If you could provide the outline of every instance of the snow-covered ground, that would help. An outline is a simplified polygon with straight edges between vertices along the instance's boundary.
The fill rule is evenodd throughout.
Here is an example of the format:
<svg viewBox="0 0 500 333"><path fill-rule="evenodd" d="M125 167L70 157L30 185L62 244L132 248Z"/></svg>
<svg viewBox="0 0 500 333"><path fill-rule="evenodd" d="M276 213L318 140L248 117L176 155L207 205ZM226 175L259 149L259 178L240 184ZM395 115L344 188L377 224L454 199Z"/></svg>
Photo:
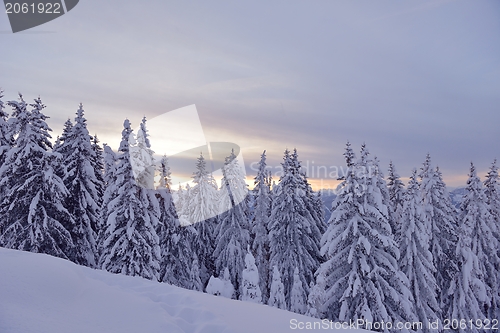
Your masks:
<svg viewBox="0 0 500 333"><path fill-rule="evenodd" d="M0 248L0 333L79 333L110 333L114 332L167 333L185 332L224 333L228 332L251 333L278 333L282 332L311 331L298 329L301 321L304 325L314 319L263 305L232 300L179 288L163 283L152 282L141 278L117 275L76 265L68 261L42 254L37 254ZM324 327L315 331L343 331ZM350 329L350 333L359 333L367 331Z"/></svg>

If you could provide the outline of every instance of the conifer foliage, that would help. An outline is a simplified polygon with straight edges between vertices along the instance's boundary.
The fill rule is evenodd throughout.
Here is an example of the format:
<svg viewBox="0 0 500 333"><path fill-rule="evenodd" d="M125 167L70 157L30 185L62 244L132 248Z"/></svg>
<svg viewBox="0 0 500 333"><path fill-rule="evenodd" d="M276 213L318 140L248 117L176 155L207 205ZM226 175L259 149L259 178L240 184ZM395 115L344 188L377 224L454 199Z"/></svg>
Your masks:
<svg viewBox="0 0 500 333"><path fill-rule="evenodd" d="M410 321L413 317L412 298L408 288L406 276L398 269L397 260L399 252L391 231L388 219L388 207L383 203L379 180L375 179L370 171L371 162L368 158L368 152L365 146L362 147L361 157L358 162L353 162L353 155L348 144L346 152L348 167L344 180L340 186L340 191L333 204L329 227L322 239L322 252L326 257L326 262L321 265L318 274L324 274L326 281L325 292L325 302L319 311L332 320L354 320L361 318L370 321Z"/></svg>
<svg viewBox="0 0 500 333"><path fill-rule="evenodd" d="M95 153L91 142L92 138L89 134L82 104L81 103L76 114L75 123L65 138L64 145L67 148L62 151L63 164L65 167L65 172L63 180L69 192L65 204L74 220L74 225L70 230L76 247L76 251L75 255L71 260L82 265L92 267L96 266L96 258L97 248L96 241L98 229L100 209L99 204L99 196L98 189L100 185L99 181L96 176L96 171L92 162L95 157Z"/></svg>
<svg viewBox="0 0 500 333"><path fill-rule="evenodd" d="M324 220L324 206L321 192L314 192L295 149L284 153L281 179L273 182L265 150L260 157L252 191L248 192L244 169L233 150L225 160L220 191L204 156L200 154L190 183L173 190L168 157L155 158L144 118L135 137L129 121L125 120L118 152L89 134L82 104L73 122L69 118L53 147L42 100L38 98L28 105L20 94L18 101L3 102L0 90L0 246L51 255L114 273L137 276L215 295L268 305L321 319L386 323L421 321L423 332L434 332L427 323L452 319L460 320L456 332L481 332L477 320L496 319L500 314L500 190L496 160L492 165L483 184L472 164L460 211L454 207L439 168L433 168L428 154L419 174L414 169L406 189L393 163L389 165L388 183L384 180L377 158L371 158L364 144L358 160L349 142L344 154L347 165L334 199L328 225ZM12 108L11 116L4 110L6 105Z"/></svg>
<svg viewBox="0 0 500 333"><path fill-rule="evenodd" d="M286 150L284 156L282 165L284 173L280 180L273 198L269 229L270 249L270 267L276 267L279 271L283 282L286 307L291 308L291 293L293 286L294 268L298 268L300 279L306 289L314 278L313 274L319 266L319 249L312 231L317 227L309 209L313 207L307 205L304 199L305 191L304 182L301 176L296 157Z"/></svg>
<svg viewBox="0 0 500 333"><path fill-rule="evenodd" d="M125 119L119 151L118 162L115 172L117 195L111 204L115 209L111 212L108 207L106 238L103 244L103 252L100 257L100 267L110 272L142 277L158 281L160 266L160 253L159 242L155 227L150 218L149 214L144 214L146 208L141 200L141 188L136 185L130 160L129 139L132 132L129 121Z"/></svg>
<svg viewBox="0 0 500 333"><path fill-rule="evenodd" d="M415 168L414 170L404 197L402 212L400 248L401 249L400 268L409 280L411 290L414 301L416 313L420 321L424 323L435 322L439 317L439 307L436 294L437 286L434 275L436 270L433 263L432 254L429 249L430 238L427 232L426 218L420 198L420 192ZM424 331L430 331L425 326Z"/></svg>
<svg viewBox="0 0 500 333"><path fill-rule="evenodd" d="M7 152L4 163L0 168L0 185L4 190L4 198L0 207L0 214L2 218L0 226L0 244L5 247L15 249L48 254L67 259L72 258L75 248L69 230L73 227L74 221L65 207L61 204L69 194L62 180L57 176L52 167L54 157L50 150L52 146L49 140L51 130L45 121L48 117L42 113L44 106L38 97L31 106L31 111L26 110L28 106L20 94L18 102L12 101L7 103L13 108L13 115L15 119L12 129L17 136L13 147Z"/></svg>

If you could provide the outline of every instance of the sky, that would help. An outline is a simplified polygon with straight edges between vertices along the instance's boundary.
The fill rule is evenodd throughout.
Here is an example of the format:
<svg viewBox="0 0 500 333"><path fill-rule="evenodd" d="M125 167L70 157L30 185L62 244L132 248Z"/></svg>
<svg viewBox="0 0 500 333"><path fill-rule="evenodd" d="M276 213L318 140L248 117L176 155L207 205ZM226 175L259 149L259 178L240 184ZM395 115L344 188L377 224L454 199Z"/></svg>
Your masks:
<svg viewBox="0 0 500 333"><path fill-rule="evenodd" d="M195 104L208 142L224 141L235 143L241 147L249 179L255 174L251 163L258 161L263 150L267 150L268 164L277 172L285 149L297 148L300 158L308 168L314 188L335 186L336 180L328 175L317 177L318 167L334 170L345 166L342 154L347 140L357 149L365 142L372 155L377 156L384 170L392 159L402 178L408 179L413 167L419 168L429 152L434 165L439 165L449 187L465 185L471 161L475 163L482 178L493 160L500 157L500 2L495 0L475 1L450 0L396 1L303 1L166 1L82 0L72 11L55 20L24 32L12 34L6 14L0 14L0 85L5 91L5 100L14 100L21 91L27 101L41 95L55 137L61 132L65 119L74 118L79 102L83 103L90 131L116 150L120 142L123 120L128 117L135 128L145 115L151 121L169 111Z"/></svg>

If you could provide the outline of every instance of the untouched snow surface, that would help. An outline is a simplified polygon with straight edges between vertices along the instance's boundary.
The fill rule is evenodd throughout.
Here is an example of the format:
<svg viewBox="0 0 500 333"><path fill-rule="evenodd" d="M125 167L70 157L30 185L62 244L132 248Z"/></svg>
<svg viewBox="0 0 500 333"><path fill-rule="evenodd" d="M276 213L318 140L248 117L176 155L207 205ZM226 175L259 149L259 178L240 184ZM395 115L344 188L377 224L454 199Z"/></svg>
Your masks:
<svg viewBox="0 0 500 333"><path fill-rule="evenodd" d="M311 330L290 329L290 320L312 322L312 318L307 317L263 305L232 300L175 287L167 284L150 281L140 278L113 274L76 265L68 261L42 254L37 254L0 248L0 333L69 333L113 333L135 332L142 333L174 333L178 332L221 333L235 332L242 333L273 333L307 331ZM342 330L324 329L315 331L332 332L342 332ZM353 333L359 333L368 331L350 329L346 331Z"/></svg>

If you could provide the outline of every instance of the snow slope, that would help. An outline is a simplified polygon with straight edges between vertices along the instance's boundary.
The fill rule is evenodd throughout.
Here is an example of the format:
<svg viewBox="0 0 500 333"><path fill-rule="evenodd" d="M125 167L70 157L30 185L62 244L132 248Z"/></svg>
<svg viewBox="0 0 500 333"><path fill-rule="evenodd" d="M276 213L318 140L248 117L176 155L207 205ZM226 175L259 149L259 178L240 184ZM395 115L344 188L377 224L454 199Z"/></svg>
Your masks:
<svg viewBox="0 0 500 333"><path fill-rule="evenodd" d="M140 278L113 274L76 265L68 261L42 254L37 254L0 248L0 332L5 333L21 332L26 333L80 333L114 333L134 332L149 333L173 333L180 332L223 333L233 332L244 333L277 333L299 331L291 329L290 320L305 321L312 321L312 318L254 303L236 301L175 287L167 284L154 282ZM367 331L350 329L349 332L359 333ZM340 331L332 328L325 331Z"/></svg>

